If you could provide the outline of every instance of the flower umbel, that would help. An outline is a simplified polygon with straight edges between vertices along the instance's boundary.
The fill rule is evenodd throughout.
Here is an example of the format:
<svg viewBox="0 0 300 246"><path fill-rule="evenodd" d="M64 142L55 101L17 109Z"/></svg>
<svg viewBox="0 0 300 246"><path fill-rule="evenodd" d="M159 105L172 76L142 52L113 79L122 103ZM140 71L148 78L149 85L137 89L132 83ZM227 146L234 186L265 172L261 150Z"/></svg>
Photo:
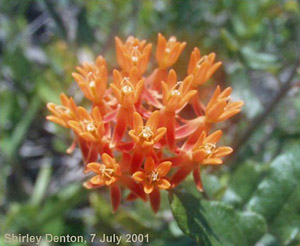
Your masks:
<svg viewBox="0 0 300 246"><path fill-rule="evenodd" d="M73 131L76 139L67 151L69 154L78 145L82 153L84 165L84 172L92 174L91 178L83 184L87 189L109 188L113 210L117 210L122 198L122 190L129 189L128 201L140 198L144 201L149 200L152 208L155 213L160 209L160 191L165 192L171 190L183 181L191 172L198 190L203 191L200 173L200 169L208 165L219 165L223 163L222 158L228 155L233 151L230 147L224 146L220 147L218 143L222 135L222 130L217 130L210 134L210 129L217 123L228 119L241 111L242 101L232 102L230 97L232 90L230 86L221 92L219 85L207 104L199 100L198 87L207 82L221 65L213 52L208 55L200 55L200 51L197 47L192 52L185 77L178 79L177 74L171 67L176 63L186 44L177 40L175 37L166 38L159 33L156 50L156 66L150 74L146 73L153 45L131 36L124 42L116 36L116 49L117 59L120 69L116 68L110 73L105 60L102 56L98 56L94 63L82 63L72 75L80 88L85 98L91 102L90 108L86 108L76 105L72 97L68 98L65 94L61 94L61 106L49 102L47 106L52 115L47 116L47 119Z"/></svg>

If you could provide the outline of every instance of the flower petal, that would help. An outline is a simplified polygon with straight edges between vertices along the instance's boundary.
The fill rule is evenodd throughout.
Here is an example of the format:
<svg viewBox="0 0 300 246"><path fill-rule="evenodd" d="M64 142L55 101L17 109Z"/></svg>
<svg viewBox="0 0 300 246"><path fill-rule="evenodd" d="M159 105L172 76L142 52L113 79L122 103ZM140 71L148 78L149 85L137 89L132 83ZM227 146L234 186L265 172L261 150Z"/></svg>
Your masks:
<svg viewBox="0 0 300 246"><path fill-rule="evenodd" d="M144 169L146 173L152 172L154 170L155 166L155 164L153 158L149 157L147 157L144 165L145 165Z"/></svg>
<svg viewBox="0 0 300 246"><path fill-rule="evenodd" d="M157 166L157 170L158 172L160 177L165 177L170 170L170 169L172 165L173 164L169 161L165 161L165 162L160 163L158 167Z"/></svg>
<svg viewBox="0 0 300 246"><path fill-rule="evenodd" d="M150 197L150 203L152 208L155 214L156 213L157 213L160 207L160 200L161 200L160 196L160 192L158 188L155 188L151 194L149 195Z"/></svg>
<svg viewBox="0 0 300 246"><path fill-rule="evenodd" d="M120 189L117 184L112 184L110 187L110 194L113 210L115 212L116 212L119 206L121 199L121 193Z"/></svg>
<svg viewBox="0 0 300 246"><path fill-rule="evenodd" d="M201 179L200 170L198 165L193 171L193 175L194 181L198 190L201 192L203 191L203 187Z"/></svg>

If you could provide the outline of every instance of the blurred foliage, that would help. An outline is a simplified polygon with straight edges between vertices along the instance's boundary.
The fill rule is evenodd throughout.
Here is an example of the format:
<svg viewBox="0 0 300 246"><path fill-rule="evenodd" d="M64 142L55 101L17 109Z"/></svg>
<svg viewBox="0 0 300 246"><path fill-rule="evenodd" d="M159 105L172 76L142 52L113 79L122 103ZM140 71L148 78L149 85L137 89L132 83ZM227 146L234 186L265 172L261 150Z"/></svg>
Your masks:
<svg viewBox="0 0 300 246"><path fill-rule="evenodd" d="M84 235L88 240L92 233L120 234L133 233L149 234L149 245L196 245L196 241L206 245L254 245L257 241L259 246L300 245L300 226L299 151L292 146L300 144L300 115L299 72L295 75L288 94L284 94L273 111L267 111L267 107L282 90L300 52L300 2L295 0L213 0L209 1L183 0L174 1L168 0L110 0L63 0L59 1L49 0L0 0L0 231L0 244L4 245L4 232L38 235L49 233L57 235ZM135 35L155 43L158 31L168 36L173 35L188 42L186 50L175 67L182 77L186 71L190 51L197 45L202 53L215 52L224 65L214 77L215 81L223 87L231 85L234 89L234 98L245 100L244 112L222 128L226 132L224 142L239 146L235 157L220 169L208 168L202 175L206 192L203 196L198 193L190 180L171 196L171 207L179 227L173 218L166 194L163 199L161 211L157 215L153 215L149 206L141 202L124 205L116 214L112 214L107 193L101 190L89 192L81 188L82 175L80 154L76 152L69 156L64 153L71 141L68 132L45 121L46 102L58 102L60 91L73 95L78 103L82 101L80 91L73 82L71 74L77 64L101 54L107 58L110 70L115 67L114 48L114 36L124 37ZM261 123L251 127L260 114L269 116ZM250 134L243 142L238 140L246 133ZM123 240L121 245L129 245ZM272 161L278 154L282 155Z"/></svg>

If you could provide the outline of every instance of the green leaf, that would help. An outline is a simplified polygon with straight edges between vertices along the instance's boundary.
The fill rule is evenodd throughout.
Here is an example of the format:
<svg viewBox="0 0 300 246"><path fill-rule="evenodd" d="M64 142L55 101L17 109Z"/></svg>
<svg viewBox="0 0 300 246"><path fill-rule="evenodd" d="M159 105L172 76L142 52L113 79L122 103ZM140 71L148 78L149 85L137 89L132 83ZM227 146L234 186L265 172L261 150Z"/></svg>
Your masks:
<svg viewBox="0 0 300 246"><path fill-rule="evenodd" d="M254 49L249 46L246 46L241 49L241 53L246 62L250 68L254 69L258 69L262 70L271 69L273 70L278 68L277 58L273 55L265 53L255 51Z"/></svg>
<svg viewBox="0 0 300 246"><path fill-rule="evenodd" d="M297 187L285 204L278 215L276 217L271 225L271 232L278 237L281 242L285 245L289 245L292 241L297 240L298 244L300 241L300 212L299 214L300 208L300 185L299 183Z"/></svg>
<svg viewBox="0 0 300 246"><path fill-rule="evenodd" d="M222 29L221 32L221 37L225 43L228 49L235 52L236 51L239 49L239 44L237 40L225 29Z"/></svg>
<svg viewBox="0 0 300 246"><path fill-rule="evenodd" d="M45 195L46 191L47 191L51 176L51 174L52 170L51 167L48 162L47 164L43 166L40 168L37 180L35 184L33 192L31 196L31 201L30 201L32 205L36 205L36 206L40 204L42 200Z"/></svg>
<svg viewBox="0 0 300 246"><path fill-rule="evenodd" d="M300 154L299 147L293 147L290 151L278 157L271 163L270 170L264 179L260 183L254 194L247 204L247 208L252 211L262 214L266 219L270 225L270 229L276 236L280 238L281 242L285 245L289 243L300 235L300 217L299 213L300 209L300 190L299 186L300 174Z"/></svg>
<svg viewBox="0 0 300 246"><path fill-rule="evenodd" d="M231 207L221 202L215 201L209 201L201 199L187 193L174 193L170 195L170 203L173 214L179 226L183 232L194 239L203 246L230 246L234 245L253 246L266 231L266 224L263 217L253 212L238 212Z"/></svg>
<svg viewBox="0 0 300 246"><path fill-rule="evenodd" d="M250 198L255 191L259 182L261 179L263 172L263 166L257 163L249 161L239 167L234 173L229 183L228 188L223 198L225 202L229 203L234 206L239 207L243 206Z"/></svg>

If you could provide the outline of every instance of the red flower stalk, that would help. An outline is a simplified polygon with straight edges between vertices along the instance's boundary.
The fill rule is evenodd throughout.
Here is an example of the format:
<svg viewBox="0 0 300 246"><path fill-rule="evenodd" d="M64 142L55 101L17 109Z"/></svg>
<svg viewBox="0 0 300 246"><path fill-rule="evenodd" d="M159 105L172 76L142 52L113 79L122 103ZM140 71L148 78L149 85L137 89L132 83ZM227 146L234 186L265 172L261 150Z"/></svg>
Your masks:
<svg viewBox="0 0 300 246"><path fill-rule="evenodd" d="M61 101L62 105L46 104L52 114L47 119L64 127L72 129L75 135L75 140L67 152L71 153L77 143L81 150L84 162L85 172L91 172L95 175L85 183L85 187L92 189L109 186L113 210L116 211L122 198L122 191L127 188L130 192L126 200L133 200L139 198L145 201L149 198L151 206L154 212L159 211L160 201L160 190L169 190L177 186L192 172L198 190L203 190L200 174L200 167L223 164L222 157L229 155L233 150L229 147L216 147L223 133L220 129L209 135L211 127L217 123L228 119L241 111L243 101L231 102L230 95L232 91L230 87L222 91L218 86L206 107L198 98L198 88L211 78L222 62L215 62L215 54L211 53L207 56L201 56L198 48L194 49L191 56L186 77L178 79L175 70L170 69L178 59L187 43L177 41L174 36L168 40L159 33L156 51L157 66L149 76L145 76L151 53L152 45L133 37L129 37L125 42L116 37L116 50L119 69L114 69L110 77L105 59L100 55L93 63L83 63L73 75L85 98L92 102L91 109L86 109L76 105L73 99L61 94ZM189 111L187 105L193 105L194 112ZM188 120L183 117L190 115Z"/></svg>

